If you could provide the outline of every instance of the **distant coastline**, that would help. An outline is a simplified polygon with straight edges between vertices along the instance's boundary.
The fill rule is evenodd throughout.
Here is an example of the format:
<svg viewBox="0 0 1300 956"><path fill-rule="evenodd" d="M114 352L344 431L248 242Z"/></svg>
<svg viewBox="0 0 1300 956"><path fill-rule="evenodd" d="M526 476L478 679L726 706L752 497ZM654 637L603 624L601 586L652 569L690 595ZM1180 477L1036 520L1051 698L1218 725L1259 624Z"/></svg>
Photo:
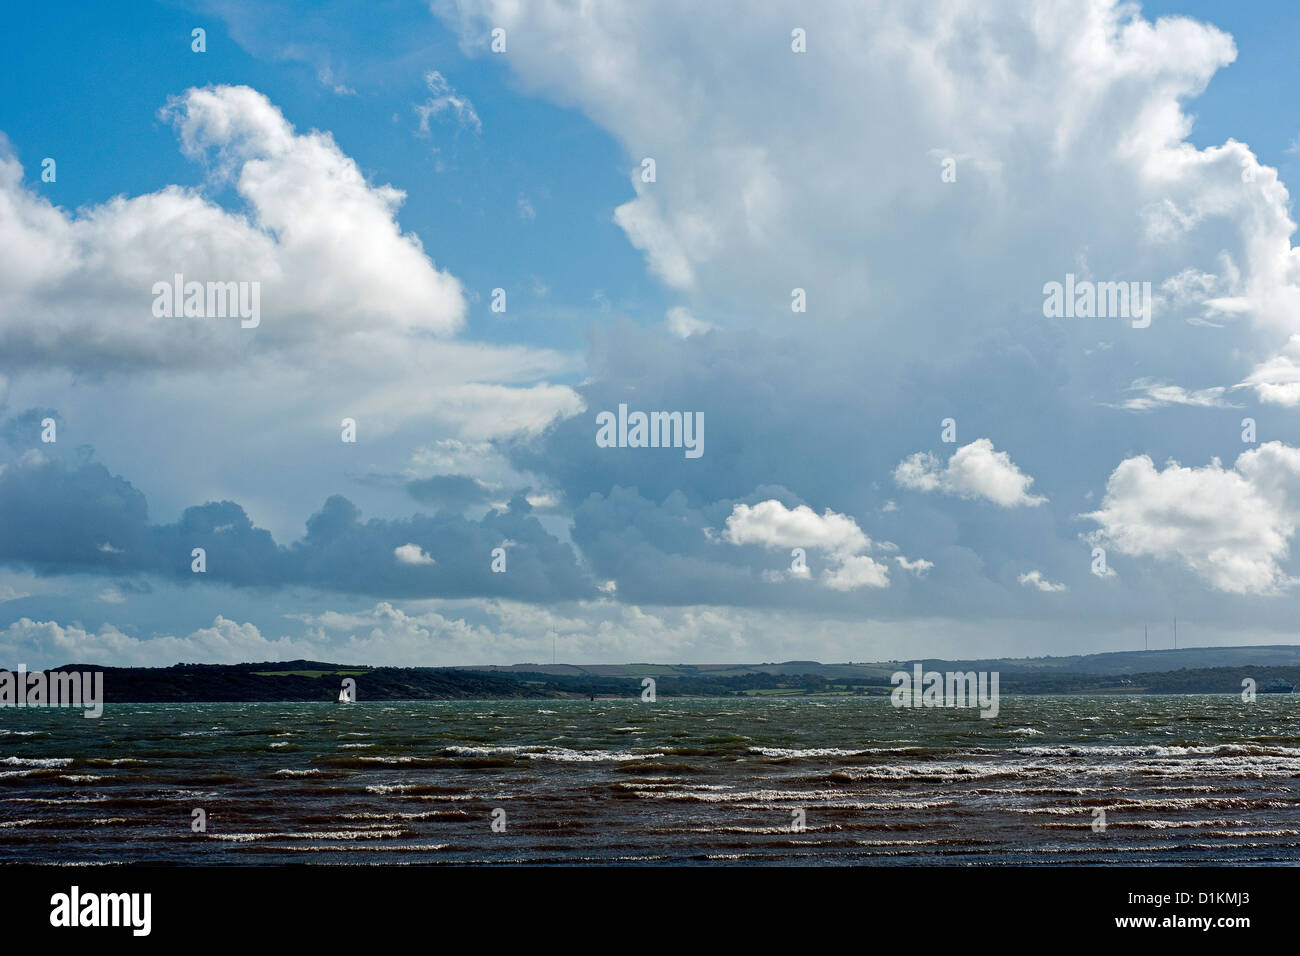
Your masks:
<svg viewBox="0 0 1300 956"><path fill-rule="evenodd" d="M803 660L749 665L488 665L473 667L380 667L299 660L226 665L179 664L168 667L101 667L91 664L71 664L49 670L102 670L107 702L282 702L337 701L342 681L355 680L359 701L626 698L641 696L644 678L651 677L658 697L886 696L891 692L890 674L917 661L829 664ZM1300 686L1300 646L1277 645L1122 652L1059 658L992 659L954 661L919 659L926 669L999 671L1003 694L1167 694L1240 693L1245 679L1253 680L1260 693L1290 693Z"/></svg>

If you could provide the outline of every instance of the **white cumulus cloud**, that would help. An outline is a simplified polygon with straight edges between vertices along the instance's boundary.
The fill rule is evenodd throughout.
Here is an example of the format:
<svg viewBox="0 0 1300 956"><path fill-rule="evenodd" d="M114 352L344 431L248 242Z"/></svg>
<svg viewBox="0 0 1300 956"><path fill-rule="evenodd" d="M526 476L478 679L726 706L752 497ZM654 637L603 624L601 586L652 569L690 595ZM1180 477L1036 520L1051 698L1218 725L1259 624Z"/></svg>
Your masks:
<svg viewBox="0 0 1300 956"><path fill-rule="evenodd" d="M813 548L825 553L831 566L822 571L822 585L835 590L851 590L861 587L889 587L888 566L863 553L873 548L872 541L860 528L852 517L826 509L820 516L805 504L790 509L773 498L753 505L737 504L727 519L721 538L732 545L756 544L769 549Z"/></svg>
<svg viewBox="0 0 1300 956"><path fill-rule="evenodd" d="M394 217L405 193L388 185L371 185L326 132L297 133L267 97L246 86L220 86L189 90L171 100L159 115L175 127L183 154L207 167L213 185L233 184L248 213L227 212L198 190L173 186L135 197L118 197L70 214L24 186L18 160L0 153L0 352L21 356L29 363L78 368L110 362L116 367L212 367L243 360L254 337L259 352L323 344L332 349L339 340L456 332L467 308L459 280L433 266L417 236L403 232ZM254 330L240 328L239 321L162 318L152 315L155 282L171 282L178 272L188 281L260 282L261 324Z"/></svg>
<svg viewBox="0 0 1300 956"><path fill-rule="evenodd" d="M1057 593L1069 590L1065 584L1052 582L1045 577L1041 571L1036 569L1019 575L1018 580L1021 585L1033 587L1043 592L1050 593Z"/></svg>
<svg viewBox="0 0 1300 956"><path fill-rule="evenodd" d="M436 563L434 559L415 543L408 543L394 548L394 555L398 563L409 565L431 565Z"/></svg>
<svg viewBox="0 0 1300 956"><path fill-rule="evenodd" d="M1294 583L1283 568L1300 516L1300 449L1273 441L1242 453L1231 468L1225 468L1217 458L1205 467L1186 467L1173 460L1159 469L1147 455L1124 459L1111 473L1101 508L1084 516L1100 525L1090 538L1125 555L1180 561L1215 589L1236 594L1274 594Z"/></svg>
<svg viewBox="0 0 1300 956"><path fill-rule="evenodd" d="M982 438L958 449L945 465L930 452L918 452L899 463L894 472L895 481L902 487L921 492L937 492L969 499L984 499L1005 508L1040 505L1048 499L1028 494L1034 478L1020 471L1006 452L997 452L990 439Z"/></svg>

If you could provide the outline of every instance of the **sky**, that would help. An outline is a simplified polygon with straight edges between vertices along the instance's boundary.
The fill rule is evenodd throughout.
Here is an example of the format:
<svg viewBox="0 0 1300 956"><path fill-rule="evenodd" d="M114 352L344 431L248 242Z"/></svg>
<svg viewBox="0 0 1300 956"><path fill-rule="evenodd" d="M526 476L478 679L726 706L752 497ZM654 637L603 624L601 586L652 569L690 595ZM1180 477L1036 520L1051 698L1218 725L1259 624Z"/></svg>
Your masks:
<svg viewBox="0 0 1300 956"><path fill-rule="evenodd" d="M1300 262L1288 182L1300 177L1300 10L1289 4L1030 2L575 3L456 0L299 4L194 2L23 5L0 44L0 305L0 663L33 667L311 659L414 666L520 663L837 661L1082 654L1154 646L1181 646L1293 643L1300 570ZM243 293L243 313L223 313L212 291Z"/></svg>

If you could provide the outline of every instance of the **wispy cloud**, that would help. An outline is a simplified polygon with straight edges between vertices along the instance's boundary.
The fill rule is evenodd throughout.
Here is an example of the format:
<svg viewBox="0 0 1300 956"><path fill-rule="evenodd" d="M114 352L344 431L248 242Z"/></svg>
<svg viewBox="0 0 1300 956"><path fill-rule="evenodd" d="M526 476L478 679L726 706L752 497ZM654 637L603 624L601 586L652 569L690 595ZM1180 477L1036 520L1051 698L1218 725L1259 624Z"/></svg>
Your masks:
<svg viewBox="0 0 1300 956"><path fill-rule="evenodd" d="M1226 396L1228 390L1224 385L1194 390L1149 379L1138 379L1133 382L1128 391L1141 393L1118 404L1102 403L1108 406L1135 411L1146 411L1166 406L1177 405L1204 408L1239 408L1243 406L1230 402Z"/></svg>
<svg viewBox="0 0 1300 956"><path fill-rule="evenodd" d="M482 125L479 117L471 101L465 96L457 92L439 71L431 70L426 73L424 78L431 96L425 102L415 105L414 109L419 118L418 134L425 136L431 135L431 121L445 114L450 115L461 128L469 129L476 133L481 133Z"/></svg>

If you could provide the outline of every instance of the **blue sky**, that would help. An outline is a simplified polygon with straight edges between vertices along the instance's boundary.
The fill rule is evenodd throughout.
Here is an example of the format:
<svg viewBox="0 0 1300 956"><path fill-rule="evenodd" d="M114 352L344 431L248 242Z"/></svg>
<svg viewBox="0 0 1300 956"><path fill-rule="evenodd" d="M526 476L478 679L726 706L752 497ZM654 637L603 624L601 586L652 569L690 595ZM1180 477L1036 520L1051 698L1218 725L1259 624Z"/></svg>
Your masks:
<svg viewBox="0 0 1300 956"><path fill-rule="evenodd" d="M553 638L569 661L707 661L1081 653L1139 646L1145 621L1158 642L1177 613L1181 644L1290 643L1297 574L1292 548L1300 505L1300 269L1288 183L1300 175L1300 71L1293 54L1300 13L1283 4L1040 2L983 14L951 4L635 5L436 0L432 3L42 5L14 12L0 85L0 654L30 665L315 657L413 665L545 660ZM152 314L154 282L186 279L260 283L261 324ZM702 419L704 453L598 444L597 414L624 406ZM1149 283L1153 321L1044 315L1045 288L1069 275L1084 283ZM343 418L357 421L357 442L341 441ZM506 30L506 51L490 50L492 29Z"/></svg>

